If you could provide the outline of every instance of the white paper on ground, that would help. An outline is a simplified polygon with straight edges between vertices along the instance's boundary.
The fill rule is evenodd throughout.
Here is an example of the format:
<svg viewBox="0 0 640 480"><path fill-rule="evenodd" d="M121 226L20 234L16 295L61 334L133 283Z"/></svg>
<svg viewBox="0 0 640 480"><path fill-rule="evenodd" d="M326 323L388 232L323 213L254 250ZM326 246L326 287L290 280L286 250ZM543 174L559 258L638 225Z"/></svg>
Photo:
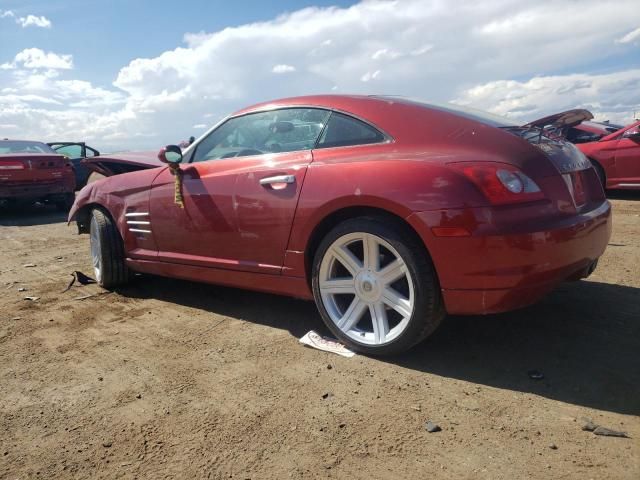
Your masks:
<svg viewBox="0 0 640 480"><path fill-rule="evenodd" d="M338 354L345 357L353 357L355 353L346 348L346 347L334 339L323 337L314 331L313 330L308 332L298 340L303 344L320 350Z"/></svg>

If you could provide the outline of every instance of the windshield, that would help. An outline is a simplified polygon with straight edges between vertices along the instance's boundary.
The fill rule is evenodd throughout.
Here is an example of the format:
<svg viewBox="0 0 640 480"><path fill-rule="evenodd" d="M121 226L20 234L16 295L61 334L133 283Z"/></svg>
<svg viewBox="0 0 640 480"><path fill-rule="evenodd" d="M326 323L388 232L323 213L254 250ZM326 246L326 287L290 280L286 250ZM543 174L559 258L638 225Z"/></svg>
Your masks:
<svg viewBox="0 0 640 480"><path fill-rule="evenodd" d="M55 154L56 152L46 144L41 142L23 141L5 140L0 142L0 154L44 153L45 154Z"/></svg>
<svg viewBox="0 0 640 480"><path fill-rule="evenodd" d="M449 103L437 103L425 102L418 99L392 96L384 96L380 97L418 105L433 109L439 110L454 114L485 124L495 127L510 127L519 126L520 124L515 122L511 119L473 108L465 106Z"/></svg>

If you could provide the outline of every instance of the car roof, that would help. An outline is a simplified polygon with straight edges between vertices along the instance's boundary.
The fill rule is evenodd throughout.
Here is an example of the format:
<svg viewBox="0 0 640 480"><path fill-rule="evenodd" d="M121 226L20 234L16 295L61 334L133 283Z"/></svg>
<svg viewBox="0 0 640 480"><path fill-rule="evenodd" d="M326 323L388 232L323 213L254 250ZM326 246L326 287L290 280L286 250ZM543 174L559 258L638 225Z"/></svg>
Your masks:
<svg viewBox="0 0 640 480"><path fill-rule="evenodd" d="M333 109L338 109L350 111L354 110L358 111L368 104L376 103L379 101L376 97L361 95L351 95L323 94L321 95L313 95L290 97L261 102L242 109L232 114L234 116L255 112L288 107L305 106Z"/></svg>
<svg viewBox="0 0 640 480"><path fill-rule="evenodd" d="M493 126L514 126L519 125L507 118L495 115L479 110L460 105L433 103L407 97L398 96L325 94L319 95L300 96L262 102L237 111L231 117L257 112L290 107L316 107L336 110L352 114L379 125L385 123L384 111L389 111L389 106L398 105L406 107L417 108L436 114L442 112Z"/></svg>
<svg viewBox="0 0 640 480"><path fill-rule="evenodd" d="M14 139L4 138L5 139L0 139L0 143L5 142L9 142L16 143L14 142L25 143L32 143L45 144L46 146L46 143L41 141L35 140Z"/></svg>

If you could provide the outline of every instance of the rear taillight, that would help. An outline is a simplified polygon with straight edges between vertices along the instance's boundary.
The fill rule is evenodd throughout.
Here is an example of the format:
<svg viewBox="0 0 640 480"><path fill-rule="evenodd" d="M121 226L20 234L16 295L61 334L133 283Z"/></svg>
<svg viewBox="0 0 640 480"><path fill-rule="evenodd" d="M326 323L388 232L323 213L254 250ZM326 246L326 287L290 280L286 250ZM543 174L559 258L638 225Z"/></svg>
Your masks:
<svg viewBox="0 0 640 480"><path fill-rule="evenodd" d="M488 162L466 163L452 163L450 166L455 167L474 183L491 203L495 205L529 202L546 198L536 183L529 177L512 165L499 163Z"/></svg>
<svg viewBox="0 0 640 480"><path fill-rule="evenodd" d="M0 163L0 170L21 170L25 169L24 163L20 162L5 161L5 162Z"/></svg>

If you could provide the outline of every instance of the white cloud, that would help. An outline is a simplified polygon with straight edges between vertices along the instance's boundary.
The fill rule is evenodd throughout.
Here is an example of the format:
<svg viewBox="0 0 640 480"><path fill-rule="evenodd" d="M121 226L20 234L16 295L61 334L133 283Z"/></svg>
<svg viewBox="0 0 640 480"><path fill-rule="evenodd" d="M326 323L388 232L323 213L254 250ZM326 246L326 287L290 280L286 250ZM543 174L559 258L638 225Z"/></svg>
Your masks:
<svg viewBox="0 0 640 480"><path fill-rule="evenodd" d="M372 72L367 72L363 75L361 77L361 81L364 82L368 82L377 78L381 74L380 70L376 70Z"/></svg>
<svg viewBox="0 0 640 480"><path fill-rule="evenodd" d="M43 16L37 16L29 14L25 17L20 17L16 19L16 22L24 28L32 26L43 28L51 28L51 21Z"/></svg>
<svg viewBox="0 0 640 480"><path fill-rule="evenodd" d="M505 116L524 121L542 117L549 113L558 112L577 107L585 108L595 113L597 118L623 124L631 123L634 108L640 107L640 68L608 74L591 75L587 74L575 74L560 76L539 76L523 82L508 80L500 80L488 82L465 90L455 103L471 106Z"/></svg>
<svg viewBox="0 0 640 480"><path fill-rule="evenodd" d="M387 48L382 48L384 49L380 49L373 53L374 54L370 57L374 60L385 59L394 59L399 57L402 55L398 52L394 51Z"/></svg>
<svg viewBox="0 0 640 480"><path fill-rule="evenodd" d="M196 124L191 128L198 130L207 128L209 126L206 124Z"/></svg>
<svg viewBox="0 0 640 480"><path fill-rule="evenodd" d="M27 27L32 26L43 28L51 28L52 23L49 19L44 16L38 16L31 14L29 14L23 17L18 17L14 12L10 10L4 11L0 10L0 19L5 18L13 18L16 24L20 25L23 29Z"/></svg>
<svg viewBox="0 0 640 480"><path fill-rule="evenodd" d="M279 65L275 65L272 69L272 72L278 74L294 72L297 70L294 66L285 64L277 64Z"/></svg>
<svg viewBox="0 0 640 480"><path fill-rule="evenodd" d="M16 54L12 62L0 64L0 68L5 70L18 68L35 69L73 69L73 60L72 55L64 54L58 54L51 52L46 52L38 48L27 48Z"/></svg>
<svg viewBox="0 0 640 480"><path fill-rule="evenodd" d="M616 39L616 43L624 44L626 43L630 43L640 39L640 27L639 27L634 30L628 33L622 37L618 39Z"/></svg>
<svg viewBox="0 0 640 480"><path fill-rule="evenodd" d="M446 0L366 0L347 8L306 8L266 21L216 31L184 34L184 44L151 58L136 58L115 73L113 84L97 86L69 76L74 58L36 49L27 49L13 59L0 58L0 89L0 124L17 124L25 135L41 138L84 138L102 148L151 148L188 137L203 124L208 126L232 111L255 102L286 96L332 92L371 94L384 93L415 96L434 101L456 100L527 120L565 108L586 106L599 115L627 119L638 106L637 67L611 68L611 64L633 65L635 31L640 23L637 0L619 0L615 10L600 0L581 0L579 9L574 2L499 0L452 3ZM606 73L592 71L599 63L610 67Z"/></svg>

